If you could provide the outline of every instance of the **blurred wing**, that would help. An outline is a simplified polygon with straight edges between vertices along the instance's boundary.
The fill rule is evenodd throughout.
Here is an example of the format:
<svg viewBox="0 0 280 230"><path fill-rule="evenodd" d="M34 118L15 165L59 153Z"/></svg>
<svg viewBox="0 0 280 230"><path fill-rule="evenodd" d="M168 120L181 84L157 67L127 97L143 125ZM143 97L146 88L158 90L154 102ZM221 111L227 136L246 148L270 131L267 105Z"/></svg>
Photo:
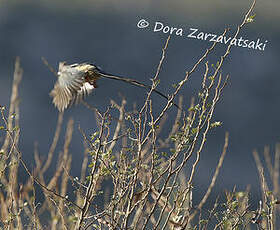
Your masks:
<svg viewBox="0 0 280 230"><path fill-rule="evenodd" d="M81 88L76 92L72 99L70 104L76 103L74 104L76 104L80 103L83 99L91 93L95 87L89 83L87 82L85 82Z"/></svg>
<svg viewBox="0 0 280 230"><path fill-rule="evenodd" d="M61 63L60 62L58 75L59 75L57 82L55 84L54 88L51 92L50 94L53 98L53 102L60 112L61 111L62 111L68 107L71 101L79 95L81 91L83 92L84 90L80 90L83 88L84 80L84 73L68 65L63 65L65 64Z"/></svg>

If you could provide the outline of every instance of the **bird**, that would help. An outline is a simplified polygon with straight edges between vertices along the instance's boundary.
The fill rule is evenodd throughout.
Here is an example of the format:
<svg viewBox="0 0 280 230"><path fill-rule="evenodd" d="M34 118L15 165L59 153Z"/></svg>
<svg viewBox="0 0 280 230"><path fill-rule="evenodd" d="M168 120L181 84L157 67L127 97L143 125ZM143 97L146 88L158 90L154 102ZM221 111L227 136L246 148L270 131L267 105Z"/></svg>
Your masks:
<svg viewBox="0 0 280 230"><path fill-rule="evenodd" d="M147 88L145 89L151 90L152 87L133 79L118 76L106 73L101 70L101 68L93 64L85 63L80 63L68 64L64 61L65 62L59 62L57 73L52 69L51 69L55 74L57 76L57 80L55 84L53 89L51 90L50 95L53 99L53 103L61 113L63 111L72 105L80 103L85 97L91 93L94 89L98 88L97 82L100 78L104 78L121 81L140 87ZM169 98L158 90L153 89L153 91L168 100ZM179 106L174 103L172 104L179 108Z"/></svg>

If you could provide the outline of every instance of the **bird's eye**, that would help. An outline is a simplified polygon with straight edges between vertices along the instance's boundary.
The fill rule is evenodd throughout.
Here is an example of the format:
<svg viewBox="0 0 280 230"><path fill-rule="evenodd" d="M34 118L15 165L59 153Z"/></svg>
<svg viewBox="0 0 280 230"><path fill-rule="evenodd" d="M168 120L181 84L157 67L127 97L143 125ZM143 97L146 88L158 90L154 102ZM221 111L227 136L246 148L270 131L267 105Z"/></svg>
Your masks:
<svg viewBox="0 0 280 230"><path fill-rule="evenodd" d="M59 71L58 70L57 75L60 75L62 73Z"/></svg>

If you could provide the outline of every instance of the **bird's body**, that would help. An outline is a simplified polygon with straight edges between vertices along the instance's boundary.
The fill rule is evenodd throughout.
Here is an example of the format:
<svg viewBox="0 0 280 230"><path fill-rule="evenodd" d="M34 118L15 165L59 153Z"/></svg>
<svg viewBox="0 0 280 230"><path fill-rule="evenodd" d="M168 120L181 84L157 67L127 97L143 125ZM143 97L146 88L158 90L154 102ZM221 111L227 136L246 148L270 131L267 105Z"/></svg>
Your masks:
<svg viewBox="0 0 280 230"><path fill-rule="evenodd" d="M97 80L101 78L105 78L122 81L126 82L130 84L149 89L151 89L151 86L146 85L135 80L112 75L103 72L101 69L94 65L86 63L68 65L64 62L59 62L59 68L57 74L56 74L58 78L53 89L50 94L53 98L53 104L57 107L59 111L62 111L70 106L74 103L79 103L82 99L93 91L93 89L97 88ZM165 98L168 99L168 97L158 91L154 89L153 91Z"/></svg>

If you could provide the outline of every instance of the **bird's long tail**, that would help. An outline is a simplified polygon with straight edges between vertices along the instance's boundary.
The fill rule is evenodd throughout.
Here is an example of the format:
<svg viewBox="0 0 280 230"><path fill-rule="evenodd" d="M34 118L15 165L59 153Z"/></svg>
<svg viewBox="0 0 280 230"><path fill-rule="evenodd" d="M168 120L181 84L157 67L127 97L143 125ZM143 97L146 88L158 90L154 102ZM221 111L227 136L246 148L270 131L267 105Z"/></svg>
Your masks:
<svg viewBox="0 0 280 230"><path fill-rule="evenodd" d="M108 74L103 72L100 72L101 77L109 79L117 80L125 82L139 87L145 88L150 90L153 88L150 86L133 79L126 78L113 75ZM169 100L169 99L166 95L155 89L153 89L153 93L154 92L161 96L167 100ZM172 102L172 104L176 107L181 110L181 109L176 103Z"/></svg>

